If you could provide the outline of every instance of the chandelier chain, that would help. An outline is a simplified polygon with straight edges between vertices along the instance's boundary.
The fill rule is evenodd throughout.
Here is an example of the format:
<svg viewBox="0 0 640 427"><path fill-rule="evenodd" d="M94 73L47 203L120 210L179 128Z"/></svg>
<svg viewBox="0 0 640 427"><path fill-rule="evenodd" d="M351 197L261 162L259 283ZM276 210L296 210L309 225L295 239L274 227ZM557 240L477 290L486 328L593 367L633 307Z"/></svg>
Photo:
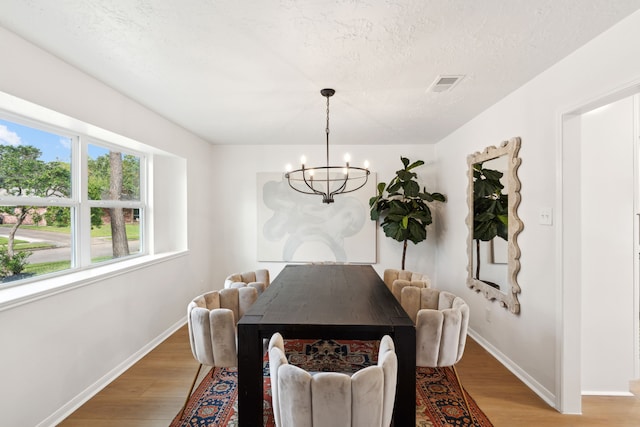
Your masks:
<svg viewBox="0 0 640 427"><path fill-rule="evenodd" d="M327 99L326 104L326 128L325 130L327 135L328 135L330 131L329 128L329 96L327 96L326 99Z"/></svg>

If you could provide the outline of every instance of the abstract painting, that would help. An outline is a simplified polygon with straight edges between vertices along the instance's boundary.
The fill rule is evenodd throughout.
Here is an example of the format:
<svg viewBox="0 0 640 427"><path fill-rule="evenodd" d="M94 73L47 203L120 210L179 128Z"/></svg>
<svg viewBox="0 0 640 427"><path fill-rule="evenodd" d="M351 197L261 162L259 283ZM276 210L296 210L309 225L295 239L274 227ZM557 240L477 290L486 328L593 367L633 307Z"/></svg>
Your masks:
<svg viewBox="0 0 640 427"><path fill-rule="evenodd" d="M354 192L335 196L335 203L325 204L320 196L303 194L293 190L288 184L282 173L257 173L258 239L258 261L283 262L326 262L349 263L376 263L376 222L370 220L368 202L369 198L375 195L376 179L373 172L364 187Z"/></svg>

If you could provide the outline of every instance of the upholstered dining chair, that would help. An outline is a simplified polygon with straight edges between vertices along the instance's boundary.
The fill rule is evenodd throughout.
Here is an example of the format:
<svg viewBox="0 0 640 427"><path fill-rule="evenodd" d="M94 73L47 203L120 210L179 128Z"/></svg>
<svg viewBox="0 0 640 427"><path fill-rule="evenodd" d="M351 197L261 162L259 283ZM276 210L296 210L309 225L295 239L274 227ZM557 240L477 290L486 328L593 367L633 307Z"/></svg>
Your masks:
<svg viewBox="0 0 640 427"><path fill-rule="evenodd" d="M269 344L269 357L272 403L276 427L388 427L391 422L396 392L397 372L397 358L393 341L389 336L384 336L380 343L377 365L364 368L351 375L343 373L328 372L310 373L300 367L289 364L285 355L283 337L278 332L272 336Z"/></svg>
<svg viewBox="0 0 640 427"><path fill-rule="evenodd" d="M386 269L383 275L383 280L387 286L399 302L400 300L402 289L407 286L414 286L420 288L431 288L431 282L427 275L406 270Z"/></svg>
<svg viewBox="0 0 640 427"><path fill-rule="evenodd" d="M421 367L442 368L450 367L454 373L469 414L473 422L473 417L468 402L455 366L463 356L466 342L469 318L469 307L463 299L448 292L430 288L422 288L411 286L407 286L402 289L400 303L416 326L416 365Z"/></svg>
<svg viewBox="0 0 640 427"><path fill-rule="evenodd" d="M270 284L270 277L268 269L257 269L259 270L231 274L225 279L224 288L237 288L249 286L257 289L259 296Z"/></svg>
<svg viewBox="0 0 640 427"><path fill-rule="evenodd" d="M237 348L236 323L258 298L257 290L253 287L240 287L208 292L193 299L187 308L187 316L190 344L194 358L200 363L181 412L181 418L203 365L214 367L237 367Z"/></svg>

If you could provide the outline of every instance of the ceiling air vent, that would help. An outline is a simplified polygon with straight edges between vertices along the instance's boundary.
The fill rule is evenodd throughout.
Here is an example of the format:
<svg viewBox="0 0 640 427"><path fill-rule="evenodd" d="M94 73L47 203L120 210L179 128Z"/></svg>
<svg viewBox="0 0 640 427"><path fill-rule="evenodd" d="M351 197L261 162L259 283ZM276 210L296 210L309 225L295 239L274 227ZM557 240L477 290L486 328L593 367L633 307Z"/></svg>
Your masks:
<svg viewBox="0 0 640 427"><path fill-rule="evenodd" d="M444 92L452 90L454 86L456 86L465 75L439 75L432 84L427 91L430 92Z"/></svg>

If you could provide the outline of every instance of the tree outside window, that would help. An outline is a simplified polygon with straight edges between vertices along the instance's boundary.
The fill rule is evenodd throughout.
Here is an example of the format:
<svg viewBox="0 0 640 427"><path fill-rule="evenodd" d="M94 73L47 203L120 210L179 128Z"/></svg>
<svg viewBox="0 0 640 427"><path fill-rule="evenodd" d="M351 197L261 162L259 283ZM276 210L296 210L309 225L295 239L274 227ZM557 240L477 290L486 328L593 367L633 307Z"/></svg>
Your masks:
<svg viewBox="0 0 640 427"><path fill-rule="evenodd" d="M53 132L0 119L0 284L27 275L37 275L77 267L82 259L90 259L92 263L123 257L140 252L140 219L144 217L144 205L141 199L141 156L125 153L121 149L83 142L81 136L65 136L63 132ZM87 188L85 194L75 194L72 185L83 173L86 177ZM91 232L90 247L79 247L81 240L71 237ZM72 161L72 155L87 151L88 157L86 163ZM87 170L73 170L72 165L87 164ZM82 252L91 254L87 257L72 256ZM87 210L79 209L84 202L90 206ZM83 218L80 212L90 212L88 218Z"/></svg>

